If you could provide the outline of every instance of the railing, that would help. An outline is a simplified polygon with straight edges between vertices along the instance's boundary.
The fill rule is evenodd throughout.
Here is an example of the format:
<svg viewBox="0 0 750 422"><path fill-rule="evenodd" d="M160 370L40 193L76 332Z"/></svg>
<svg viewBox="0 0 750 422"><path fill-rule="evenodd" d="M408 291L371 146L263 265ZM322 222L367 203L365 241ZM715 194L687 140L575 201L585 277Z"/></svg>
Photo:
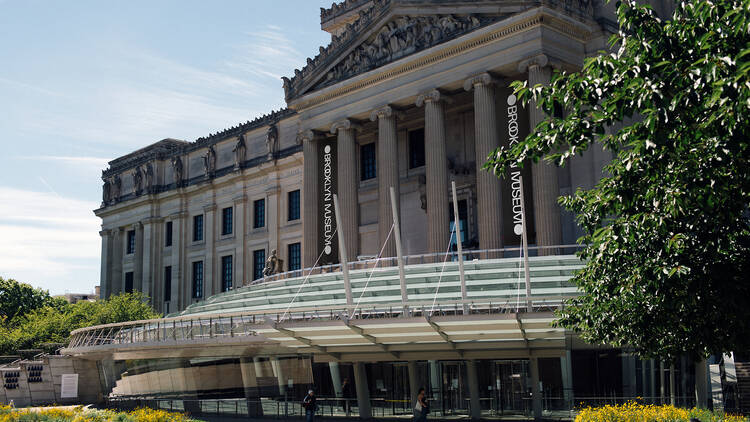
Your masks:
<svg viewBox="0 0 750 422"><path fill-rule="evenodd" d="M282 321L295 320L354 320L388 318L394 318L402 316L421 317L455 315L500 314L518 312L523 313L526 306L525 296L519 300L513 299L501 301L479 301L419 302L409 303L405 309L400 304L361 306L350 315L346 305L308 307L294 309L285 315L284 311L253 311L225 314L216 314L204 316L194 315L110 324L77 329L71 333L69 349L98 346L134 344L150 342L160 342L164 343L210 339L256 336L257 330ZM561 308L573 295L535 296L534 303L534 311L549 311Z"/></svg>
<svg viewBox="0 0 750 422"><path fill-rule="evenodd" d="M242 287L263 285L281 281L292 278L304 277L310 275L326 274L342 272L342 264L332 264L316 267L312 267L275 274L247 283ZM464 250L462 254L465 262L480 259L511 258L519 258L522 247L509 247L509 248L475 250ZM348 262L349 271L357 270L388 269L398 266L397 257L382 257L378 259L373 258ZM568 255L580 250L584 246L576 244L544 246L529 247L529 256L539 256L541 250L550 255ZM404 265L432 264L441 263L446 259L446 253L430 253L426 254L404 255ZM452 251L447 254L447 261L452 262L458 261L458 252Z"/></svg>

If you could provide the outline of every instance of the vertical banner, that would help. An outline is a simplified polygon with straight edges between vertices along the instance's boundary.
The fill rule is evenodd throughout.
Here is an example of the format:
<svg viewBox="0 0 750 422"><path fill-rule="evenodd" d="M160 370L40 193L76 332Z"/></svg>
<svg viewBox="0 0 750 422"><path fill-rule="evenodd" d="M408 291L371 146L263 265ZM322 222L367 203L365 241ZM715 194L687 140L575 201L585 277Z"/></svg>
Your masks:
<svg viewBox="0 0 750 422"><path fill-rule="evenodd" d="M322 255L318 265L324 265L339 263L338 249L338 242L336 230L336 219L333 199L333 195L337 193L337 146L335 138L320 139L318 165L319 170L318 195L319 212L318 216L319 250Z"/></svg>
<svg viewBox="0 0 750 422"><path fill-rule="evenodd" d="M503 242L504 246L515 246L521 244L522 226L522 210L525 210L528 244L535 244L535 230L533 206L533 190L531 172L531 162L526 162L523 168L513 166L501 181L503 230L504 235ZM528 110L515 96L512 88L496 86L496 108L498 115L498 128L501 146L509 148L524 140L529 135L529 121ZM523 179L523 188L524 204L521 203L521 179Z"/></svg>

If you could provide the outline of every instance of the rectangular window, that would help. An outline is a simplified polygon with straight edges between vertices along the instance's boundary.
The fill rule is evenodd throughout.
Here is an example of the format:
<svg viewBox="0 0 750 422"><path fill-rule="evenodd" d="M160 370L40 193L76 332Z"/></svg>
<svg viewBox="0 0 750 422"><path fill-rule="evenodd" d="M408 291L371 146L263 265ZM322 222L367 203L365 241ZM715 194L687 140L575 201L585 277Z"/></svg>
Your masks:
<svg viewBox="0 0 750 422"><path fill-rule="evenodd" d="M300 190L296 190L288 193L288 221L291 221L300 219Z"/></svg>
<svg viewBox="0 0 750 422"><path fill-rule="evenodd" d="M461 237L462 245L466 245L465 244L467 238L468 222L468 214L467 199L462 199L458 201L459 217L459 221L461 232ZM455 215L452 200L449 204L449 227L450 233L453 233L455 225ZM454 233L450 240L452 247L456 245L456 238Z"/></svg>
<svg viewBox="0 0 750 422"><path fill-rule="evenodd" d="M203 298L203 261L197 261L192 263L192 298Z"/></svg>
<svg viewBox="0 0 750 422"><path fill-rule="evenodd" d="M173 232L172 234L173 226L173 221L168 221L170 222L166 222L165 229L165 247L169 247L172 246L172 240Z"/></svg>
<svg viewBox="0 0 750 422"><path fill-rule="evenodd" d="M425 129L418 129L409 132L409 168L411 169L421 167L425 165Z"/></svg>
<svg viewBox="0 0 750 422"><path fill-rule="evenodd" d="M125 293L132 293L134 288L134 273L132 272L126 272L125 277Z"/></svg>
<svg viewBox="0 0 750 422"><path fill-rule="evenodd" d="M360 161L361 179L362 181L372 179L376 177L376 154L375 143L369 143L360 147Z"/></svg>
<svg viewBox="0 0 750 422"><path fill-rule="evenodd" d="M203 240L203 215L195 215L193 221L193 241L197 242Z"/></svg>
<svg viewBox="0 0 750 422"><path fill-rule="evenodd" d="M301 269L301 244L299 243L288 244L288 265L289 271L293 271Z"/></svg>
<svg viewBox="0 0 750 422"><path fill-rule="evenodd" d="M168 303L171 299L171 292L172 270L172 266L166 266L164 272L164 301Z"/></svg>
<svg viewBox="0 0 750 422"><path fill-rule="evenodd" d="M232 286L233 278L233 256L229 255L221 258L222 278L221 277L222 292L226 291L231 290Z"/></svg>
<svg viewBox="0 0 750 422"><path fill-rule="evenodd" d="M253 280L262 279L263 277L263 271L265 264L265 248L260 250L255 250L253 253Z"/></svg>
<svg viewBox="0 0 750 422"><path fill-rule="evenodd" d="M265 199L254 200L254 209L253 228L261 228L265 226Z"/></svg>
<svg viewBox="0 0 750 422"><path fill-rule="evenodd" d="M228 207L223 209L222 210L222 235L228 235L232 233L233 227L233 207Z"/></svg>
<svg viewBox="0 0 750 422"><path fill-rule="evenodd" d="M135 230L129 230L127 233L127 242L126 253L128 254L132 254L135 252L136 236Z"/></svg>

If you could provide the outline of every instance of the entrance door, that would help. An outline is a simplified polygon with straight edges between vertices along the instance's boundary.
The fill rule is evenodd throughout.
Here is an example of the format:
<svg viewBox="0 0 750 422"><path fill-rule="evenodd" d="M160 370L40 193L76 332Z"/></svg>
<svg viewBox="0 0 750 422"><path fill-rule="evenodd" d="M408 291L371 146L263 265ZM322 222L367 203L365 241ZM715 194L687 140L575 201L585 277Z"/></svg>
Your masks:
<svg viewBox="0 0 750 422"><path fill-rule="evenodd" d="M463 362L442 362L442 381L443 386L442 391L442 405L444 415L461 414L468 414L468 393L465 386Z"/></svg>
<svg viewBox="0 0 750 422"><path fill-rule="evenodd" d="M529 375L528 365L528 361L522 360L516 360L512 361L497 361L495 364L495 412L498 414L527 414L530 406L530 387L527 386L527 379Z"/></svg>

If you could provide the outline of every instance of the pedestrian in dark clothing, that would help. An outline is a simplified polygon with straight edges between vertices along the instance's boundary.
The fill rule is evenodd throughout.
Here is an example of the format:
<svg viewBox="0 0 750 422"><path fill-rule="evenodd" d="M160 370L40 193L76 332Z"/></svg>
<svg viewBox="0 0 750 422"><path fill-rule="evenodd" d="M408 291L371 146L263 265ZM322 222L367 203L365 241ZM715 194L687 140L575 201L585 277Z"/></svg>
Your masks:
<svg viewBox="0 0 750 422"><path fill-rule="evenodd" d="M306 422L314 422L315 413L317 409L316 399L313 389L309 389L307 396L303 400L302 406L305 408Z"/></svg>
<svg viewBox="0 0 750 422"><path fill-rule="evenodd" d="M348 378L344 378L342 386L342 395L344 399L342 404L343 411L348 415L351 408L351 404L350 399L353 398L352 389L351 385Z"/></svg>
<svg viewBox="0 0 750 422"><path fill-rule="evenodd" d="M414 409L414 422L426 422L427 418L427 415L429 411L429 407L427 399L425 395L425 388L420 388L418 392L416 403Z"/></svg>

